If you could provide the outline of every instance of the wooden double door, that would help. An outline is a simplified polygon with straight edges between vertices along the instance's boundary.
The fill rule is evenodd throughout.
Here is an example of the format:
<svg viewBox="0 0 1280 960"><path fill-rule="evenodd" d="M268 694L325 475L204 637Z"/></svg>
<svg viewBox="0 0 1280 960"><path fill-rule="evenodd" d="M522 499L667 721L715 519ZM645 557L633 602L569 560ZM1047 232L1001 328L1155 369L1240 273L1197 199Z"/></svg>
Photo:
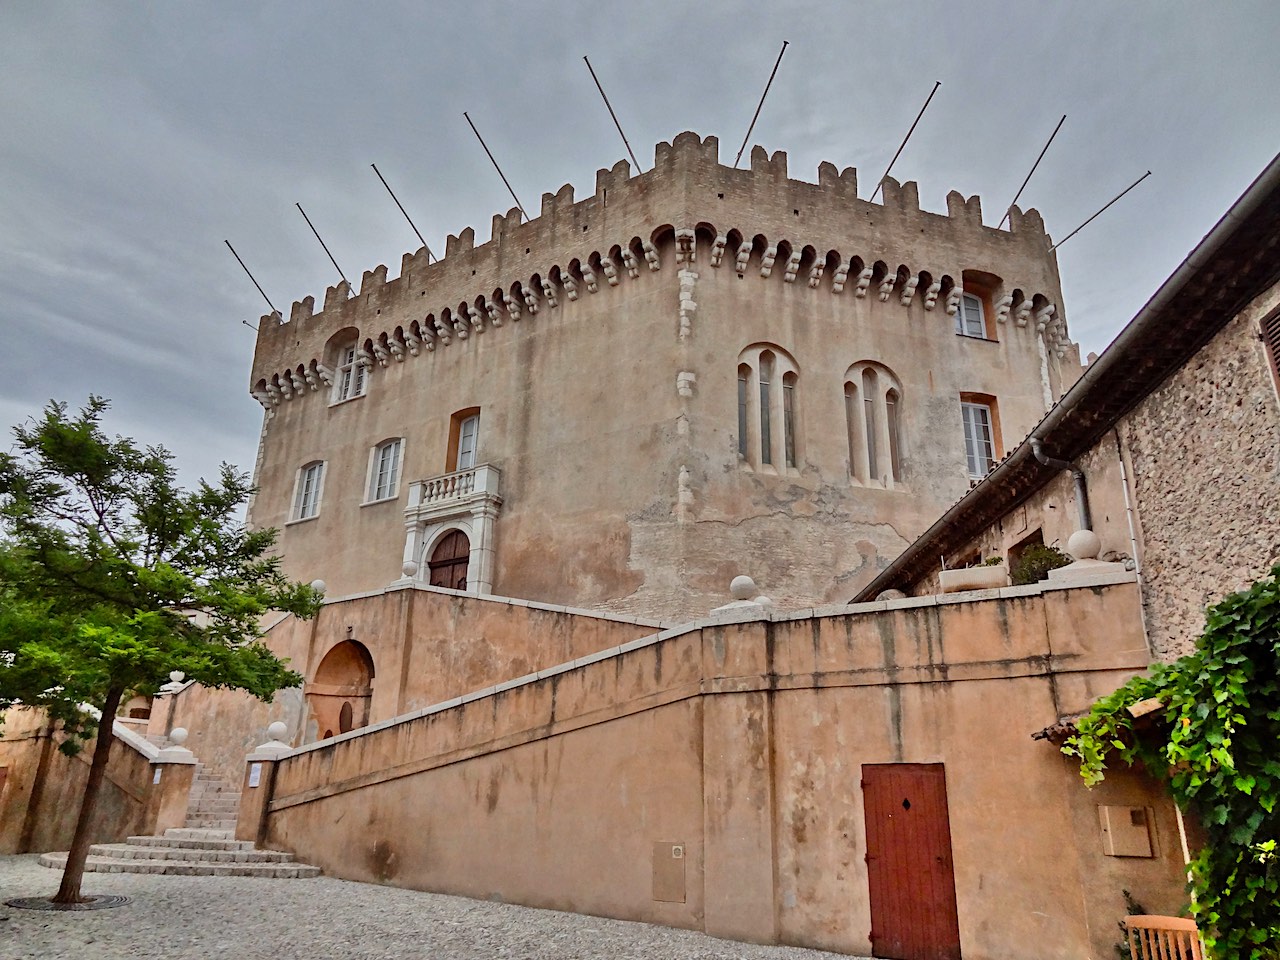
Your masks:
<svg viewBox="0 0 1280 960"><path fill-rule="evenodd" d="M895 960L961 960L944 766L940 764L868 764L861 767L866 826L868 883L872 925L871 938L873 957Z"/></svg>

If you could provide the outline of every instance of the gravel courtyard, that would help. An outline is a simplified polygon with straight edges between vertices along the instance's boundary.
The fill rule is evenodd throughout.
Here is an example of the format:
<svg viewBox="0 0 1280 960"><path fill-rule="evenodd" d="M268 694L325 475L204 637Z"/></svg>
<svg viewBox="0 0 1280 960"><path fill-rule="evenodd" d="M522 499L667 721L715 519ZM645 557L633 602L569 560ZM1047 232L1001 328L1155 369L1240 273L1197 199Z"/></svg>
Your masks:
<svg viewBox="0 0 1280 960"><path fill-rule="evenodd" d="M233 877L193 877L122 874L86 874L86 893L128 895L134 902L114 909L62 913L27 911L3 905L4 899L55 893L61 872L39 866L34 855L0 856L0 960L39 958L114 960L152 957L242 960L283 960L312 957L339 960L491 960L495 958L653 960L830 960L841 955L795 948L755 946L654 926L329 879L281 880Z"/></svg>

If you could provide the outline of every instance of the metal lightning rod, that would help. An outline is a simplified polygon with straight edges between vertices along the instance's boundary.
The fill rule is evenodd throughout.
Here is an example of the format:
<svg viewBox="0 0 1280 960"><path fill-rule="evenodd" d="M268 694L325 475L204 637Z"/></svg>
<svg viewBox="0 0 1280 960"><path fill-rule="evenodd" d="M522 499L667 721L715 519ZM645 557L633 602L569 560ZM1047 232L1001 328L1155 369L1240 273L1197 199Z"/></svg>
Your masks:
<svg viewBox="0 0 1280 960"><path fill-rule="evenodd" d="M1052 252L1072 237L1104 212L1110 207L1144 180L1151 175L1151 171L1149 170L1132 184L1100 209L1100 210L1061 240L1054 244L1049 248L1049 252Z"/></svg>
<svg viewBox="0 0 1280 960"><path fill-rule="evenodd" d="M224 240L224 242L244 271L267 303L271 310L273 315L279 315L279 311L276 309L267 296L252 274L229 242L229 240ZM246 321L242 321L249 325Z"/></svg>
<svg viewBox="0 0 1280 960"><path fill-rule="evenodd" d="M404 217L414 231L427 253L429 264L434 257L427 243L413 222L381 173L376 166L376 163L371 163L371 166Z"/></svg>
<svg viewBox="0 0 1280 960"><path fill-rule="evenodd" d="M875 190L868 200L873 201L881 189L884 181L889 174L919 122L941 83L936 80L935 85L894 156L884 174L880 179Z"/></svg>
<svg viewBox="0 0 1280 960"><path fill-rule="evenodd" d="M997 228L1001 229L1008 218L1012 208L1016 204L1022 193L1066 119L1066 115L1064 114L1040 153L1027 176L1020 187Z"/></svg>
<svg viewBox="0 0 1280 960"><path fill-rule="evenodd" d="M501 169L497 163L487 145L478 131L475 125L471 120L468 113L464 110L464 117L480 142L491 162L497 171L520 210L526 221L529 219L528 215Z"/></svg>
<svg viewBox="0 0 1280 960"><path fill-rule="evenodd" d="M348 285L348 297L351 297L351 287L350 283L345 276L325 243L299 203L296 203L296 205L319 242L342 279Z"/></svg>
<svg viewBox="0 0 1280 960"><path fill-rule="evenodd" d="M643 172L641 167L629 143L614 111L587 57L584 54L583 59L587 66L614 123L635 166L637 174Z"/></svg>
<svg viewBox="0 0 1280 960"><path fill-rule="evenodd" d="M749 140L781 61L789 42L783 41L782 47L755 112L741 147L735 159L734 168L736 169Z"/></svg>

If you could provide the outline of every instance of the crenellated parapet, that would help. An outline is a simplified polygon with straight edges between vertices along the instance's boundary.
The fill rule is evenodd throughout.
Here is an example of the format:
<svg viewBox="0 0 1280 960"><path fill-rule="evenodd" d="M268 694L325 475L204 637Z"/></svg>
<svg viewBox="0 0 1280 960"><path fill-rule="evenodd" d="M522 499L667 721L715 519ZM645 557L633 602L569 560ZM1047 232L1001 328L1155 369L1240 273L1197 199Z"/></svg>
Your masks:
<svg viewBox="0 0 1280 960"><path fill-rule="evenodd" d="M632 284L657 282L666 270L676 290L696 266L781 282L814 296L829 295L955 315L965 274L972 270L999 281L989 292L998 323L1037 332L1060 357L1069 342L1059 301L1056 265L1039 213L1012 209L1008 231L983 225L979 198L948 194L946 215L921 210L916 185L885 178L879 203L858 199L857 171L822 163L815 183L789 179L786 153L752 149L749 169L735 169L719 163L717 138L682 132L672 143L657 144L653 169L634 176L626 160L597 172L594 195L577 201L571 184L542 196L540 217L524 223L518 207L492 217L490 240L477 247L472 227L448 237L444 258L430 263L425 248L403 255L399 276L389 280L385 264L364 272L357 295L343 281L327 289L319 313L311 296L294 303L287 323L272 315L261 322L251 383L253 395L268 407L314 392L331 382L333 361L324 351L337 330L358 330L359 358L369 371L448 349L464 341L522 323L544 322L584 298L618 295ZM681 339L687 333L682 298Z"/></svg>

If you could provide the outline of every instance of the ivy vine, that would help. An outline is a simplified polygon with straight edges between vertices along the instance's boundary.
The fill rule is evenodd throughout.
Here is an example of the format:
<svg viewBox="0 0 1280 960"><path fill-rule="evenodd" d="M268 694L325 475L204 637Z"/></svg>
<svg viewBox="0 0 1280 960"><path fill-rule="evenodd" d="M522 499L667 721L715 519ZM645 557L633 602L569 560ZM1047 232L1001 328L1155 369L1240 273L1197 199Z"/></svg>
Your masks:
<svg viewBox="0 0 1280 960"><path fill-rule="evenodd" d="M1090 787L1104 778L1108 760L1141 764L1164 778L1177 805L1202 825L1207 843L1191 863L1192 908L1214 960L1278 960L1280 956L1280 565L1266 578L1208 608L1204 633L1197 641L1195 652L1172 663L1153 665L1148 676L1137 677L1100 701L1077 723L1078 733L1067 740L1062 752L1079 759L1082 777ZM1134 732L1130 706L1153 697L1161 703L1165 725L1158 731Z"/></svg>

